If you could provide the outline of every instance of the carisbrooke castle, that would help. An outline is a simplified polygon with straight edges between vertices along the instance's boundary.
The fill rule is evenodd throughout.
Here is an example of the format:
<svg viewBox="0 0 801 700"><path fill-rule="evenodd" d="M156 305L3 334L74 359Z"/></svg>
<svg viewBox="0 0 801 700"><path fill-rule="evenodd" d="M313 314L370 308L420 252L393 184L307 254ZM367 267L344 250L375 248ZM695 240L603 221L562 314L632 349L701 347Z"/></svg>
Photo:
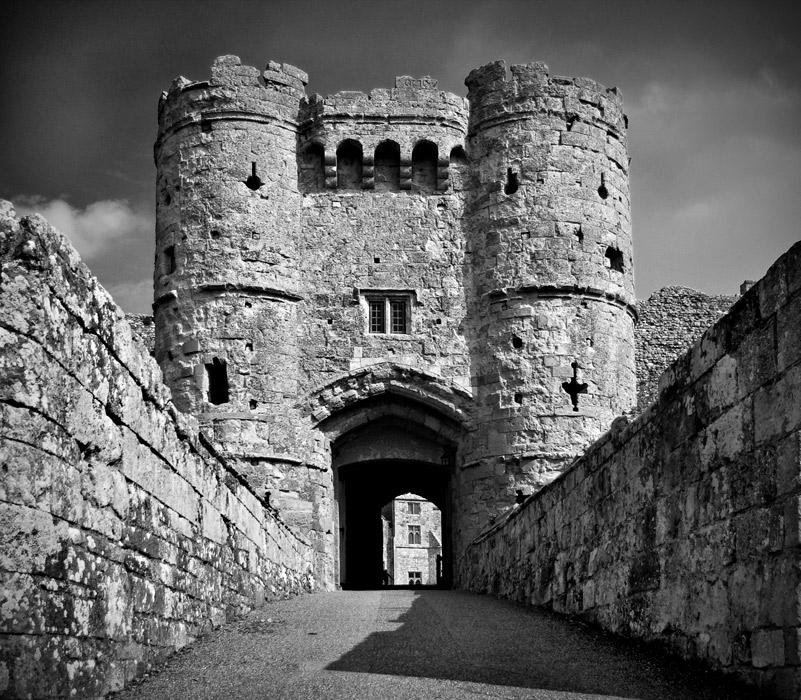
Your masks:
<svg viewBox="0 0 801 700"><path fill-rule="evenodd" d="M436 572L441 584L502 595L581 617L619 633L660 641L685 658L698 658L788 699L799 691L801 562L801 248L797 244L739 299L713 300L679 289L638 306L634 294L626 119L620 93L583 78L553 77L543 63L485 65L467 75L467 99L438 90L436 79L399 77L391 89L306 96L304 72L272 61L263 72L226 55L214 61L208 81L176 80L159 103L153 357L62 236L37 217L19 220L6 205L0 223L3 272L0 327L3 589L0 695L93 697L120 687L209 628L267 598L303 590L372 587L383 583L381 507L402 494L417 494L440 509L442 557ZM657 360L666 344L692 345L655 381L673 355ZM712 324L734 302L731 311L702 334L687 319Z"/></svg>

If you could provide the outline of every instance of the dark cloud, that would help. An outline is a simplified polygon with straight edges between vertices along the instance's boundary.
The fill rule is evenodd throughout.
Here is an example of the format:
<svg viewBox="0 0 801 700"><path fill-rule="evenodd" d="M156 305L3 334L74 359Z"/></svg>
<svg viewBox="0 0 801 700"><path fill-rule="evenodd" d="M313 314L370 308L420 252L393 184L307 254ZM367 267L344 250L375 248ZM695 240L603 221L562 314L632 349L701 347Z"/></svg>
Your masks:
<svg viewBox="0 0 801 700"><path fill-rule="evenodd" d="M501 57L509 63L544 60L556 75L585 75L623 90L631 123L629 132L638 292L641 297L666 284L677 283L714 292L733 292L744 277L757 278L797 236L801 171L801 50L793 31L793 2L712 1L636 2L627 0L404 2L225 2L203 1L12 0L0 32L0 82L4 92L0 117L0 197L36 199L43 206L60 200L78 220L104 203L124 201L138 224L135 230L125 228L132 219L120 214L119 227L86 255L93 269L127 309L148 307L153 244L154 170L152 154L159 94L179 75L203 80L215 56L231 52L259 68L271 59L294 64L310 74L309 92L325 94L347 89L365 90L391 85L395 74L433 75L443 88L464 95L464 76L473 68Z"/></svg>

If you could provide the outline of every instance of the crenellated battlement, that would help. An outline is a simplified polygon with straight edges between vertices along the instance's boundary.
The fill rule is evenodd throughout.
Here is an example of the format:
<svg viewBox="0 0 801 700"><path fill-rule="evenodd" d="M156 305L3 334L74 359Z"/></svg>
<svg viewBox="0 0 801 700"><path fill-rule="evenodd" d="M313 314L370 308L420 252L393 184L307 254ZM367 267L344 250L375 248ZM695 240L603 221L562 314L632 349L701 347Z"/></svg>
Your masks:
<svg viewBox="0 0 801 700"><path fill-rule="evenodd" d="M417 78L402 76L395 79L395 88L378 88L370 92L344 91L325 97L314 95L300 103L299 128L302 143L313 143L329 152L335 152L345 140L354 140L361 145L365 159L372 160L374 151L380 144L389 140L398 145L401 160L410 168L413 148L422 141L430 141L437 145L440 154L445 157L455 147L462 146L467 126L468 108L466 99L438 89L436 80L429 77Z"/></svg>
<svg viewBox="0 0 801 700"><path fill-rule="evenodd" d="M162 94L159 104L159 143L165 134L192 125L200 125L208 131L214 121L225 120L257 122L276 121L286 123L290 129L296 122L299 102L307 97L304 90L309 78L306 73L290 65L270 61L263 72L252 66L243 65L239 56L226 55L216 58L211 67L211 78L206 81L190 81L182 77L175 80L168 91Z"/></svg>
<svg viewBox="0 0 801 700"><path fill-rule="evenodd" d="M299 90L305 91L305 88L308 83L308 75L303 71L289 64L270 61L262 75L267 86L284 85Z"/></svg>
<svg viewBox="0 0 801 700"><path fill-rule="evenodd" d="M417 78L406 76L400 76L395 79L395 88L376 88L367 93L359 91L341 91L325 97L318 94L312 95L301 103L301 112L305 109L315 109L319 112L358 108L367 112L390 116L385 110L414 112L420 110L430 111L439 109L445 112L452 110L457 113L467 112L468 104L466 99L452 93L438 90L438 81L428 76Z"/></svg>
<svg viewBox="0 0 801 700"><path fill-rule="evenodd" d="M416 117L459 123L466 123L468 107L465 99L451 93L436 91L426 91L426 93L411 94L406 90L379 88L368 93L353 91L344 91L325 97L315 94L300 103L300 122L318 119L323 116L344 118L381 120L388 123L403 117Z"/></svg>
<svg viewBox="0 0 801 700"><path fill-rule="evenodd" d="M508 70L505 61L495 61L472 71L465 80L470 108L470 132L482 128L488 123L513 120L516 116L537 112L563 118L569 131L577 121L612 129L618 139L622 138L626 127L626 119L623 113L623 98L617 87L607 88L593 80L585 78L551 77L547 65L541 62L511 65Z"/></svg>
<svg viewBox="0 0 801 700"><path fill-rule="evenodd" d="M479 97L502 92L505 98L513 100L517 97L525 98L537 92L545 92L552 88L558 90L558 86L568 87L572 86L588 93L610 93L617 96L622 102L622 96L616 87L608 88L590 78L578 77L550 76L549 68L545 63L538 61L525 64L514 64L507 68L506 61L500 60L485 65L470 72L465 80L470 94Z"/></svg>

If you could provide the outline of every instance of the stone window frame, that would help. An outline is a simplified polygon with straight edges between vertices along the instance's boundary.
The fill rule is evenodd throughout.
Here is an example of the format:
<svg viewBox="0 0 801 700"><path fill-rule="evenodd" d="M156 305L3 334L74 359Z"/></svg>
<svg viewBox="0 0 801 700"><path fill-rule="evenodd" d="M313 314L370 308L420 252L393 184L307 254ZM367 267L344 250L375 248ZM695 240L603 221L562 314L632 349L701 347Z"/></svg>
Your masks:
<svg viewBox="0 0 801 700"><path fill-rule="evenodd" d="M422 527L418 524L407 524L407 544L414 546L422 546Z"/></svg>
<svg viewBox="0 0 801 700"><path fill-rule="evenodd" d="M421 502L417 501L407 501L407 514L411 516L417 516L421 515Z"/></svg>
<svg viewBox="0 0 801 700"><path fill-rule="evenodd" d="M422 585L422 571L408 571L408 585Z"/></svg>
<svg viewBox="0 0 801 700"><path fill-rule="evenodd" d="M216 405L228 404L231 400L231 389L228 374L228 364L225 358L214 356L208 362L204 363L205 371L205 396L206 400L209 404Z"/></svg>
<svg viewBox="0 0 801 700"><path fill-rule="evenodd" d="M412 310L416 296L414 290L386 289L370 289L368 290L359 290L358 294L363 311L366 335L395 337L412 335ZM402 315L401 322L397 322L399 310Z"/></svg>
<svg viewBox="0 0 801 700"><path fill-rule="evenodd" d="M171 275L177 271L176 250L175 244L171 244L165 247L163 251L162 262L162 275Z"/></svg>

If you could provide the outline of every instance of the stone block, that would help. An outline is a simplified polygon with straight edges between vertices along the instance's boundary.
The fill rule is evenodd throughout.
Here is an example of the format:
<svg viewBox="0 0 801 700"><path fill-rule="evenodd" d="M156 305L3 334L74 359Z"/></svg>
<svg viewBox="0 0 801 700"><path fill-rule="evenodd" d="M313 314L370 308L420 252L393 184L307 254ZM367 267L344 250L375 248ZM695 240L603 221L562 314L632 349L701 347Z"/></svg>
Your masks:
<svg viewBox="0 0 801 700"><path fill-rule="evenodd" d="M801 431L790 432L787 437L780 441L776 447L777 473L777 486L778 494L783 494L798 490L801 486Z"/></svg>
<svg viewBox="0 0 801 700"><path fill-rule="evenodd" d="M790 369L773 384L761 387L754 395L754 437L758 444L784 437L787 433L799 430L801 426L801 365L797 365Z"/></svg>
<svg viewBox="0 0 801 700"><path fill-rule="evenodd" d="M752 663L754 667L759 668L782 666L785 662L785 656L784 633L782 629L771 629L769 630L761 629L754 632L751 637L752 643Z"/></svg>
<svg viewBox="0 0 801 700"><path fill-rule="evenodd" d="M786 305L779 308L776 317L776 331L777 349L776 368L778 372L783 372L801 360L801 294L795 294Z"/></svg>
<svg viewBox="0 0 801 700"><path fill-rule="evenodd" d="M0 502L0 569L8 572L29 573L43 573L58 565L65 552L65 544L69 527L67 522L54 519L49 513L33 508Z"/></svg>
<svg viewBox="0 0 801 700"><path fill-rule="evenodd" d="M783 519L784 541L783 543L785 548L790 549L801 545L801 496L793 496L784 503Z"/></svg>
<svg viewBox="0 0 801 700"><path fill-rule="evenodd" d="M737 361L737 378L739 395L744 397L773 379L776 375L776 337L775 323L773 319L760 326L743 338L734 354Z"/></svg>
<svg viewBox="0 0 801 700"><path fill-rule="evenodd" d="M707 406L713 414L731 407L737 399L737 382L738 367L737 359L730 355L724 355L713 367L709 380L705 385Z"/></svg>

